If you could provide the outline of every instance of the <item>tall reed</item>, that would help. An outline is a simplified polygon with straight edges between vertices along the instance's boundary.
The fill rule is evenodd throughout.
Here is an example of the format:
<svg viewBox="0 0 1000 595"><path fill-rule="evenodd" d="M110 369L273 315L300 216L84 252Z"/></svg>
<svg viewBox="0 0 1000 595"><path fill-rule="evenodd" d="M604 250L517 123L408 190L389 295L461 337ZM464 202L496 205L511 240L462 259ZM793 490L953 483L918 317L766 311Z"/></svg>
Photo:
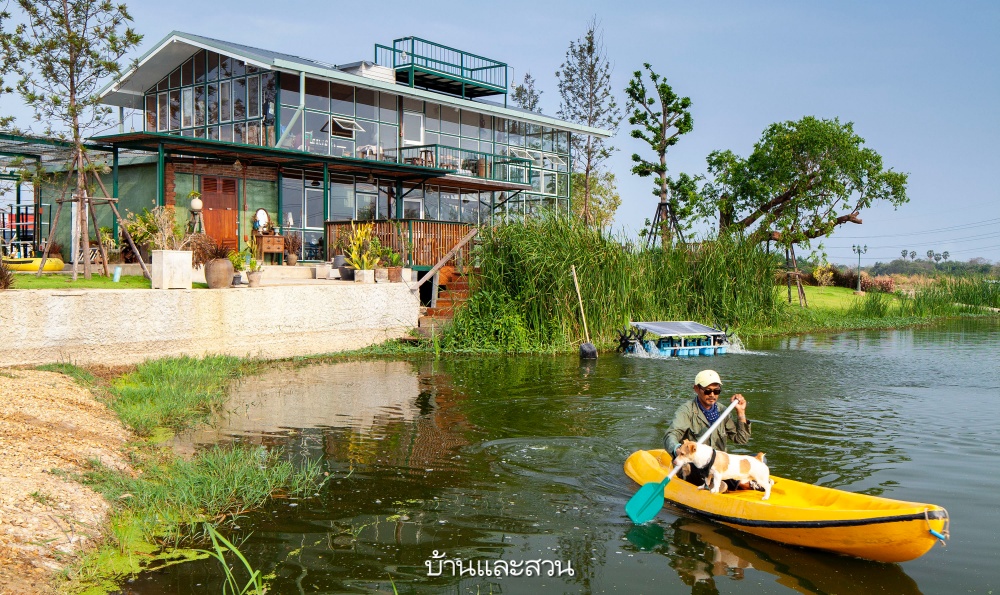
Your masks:
<svg viewBox="0 0 1000 595"><path fill-rule="evenodd" d="M570 268L576 266L592 341L607 348L615 343L617 330L635 320L695 320L709 324L738 325L768 322L777 315L779 304L773 282L775 263L758 246L735 236L715 239L693 246L645 250L618 236L595 230L570 217L548 216L524 222L507 223L483 229L473 257L478 271L472 278L473 292L466 307L458 312L445 340L447 348L517 352L562 350L581 340L584 333Z"/></svg>

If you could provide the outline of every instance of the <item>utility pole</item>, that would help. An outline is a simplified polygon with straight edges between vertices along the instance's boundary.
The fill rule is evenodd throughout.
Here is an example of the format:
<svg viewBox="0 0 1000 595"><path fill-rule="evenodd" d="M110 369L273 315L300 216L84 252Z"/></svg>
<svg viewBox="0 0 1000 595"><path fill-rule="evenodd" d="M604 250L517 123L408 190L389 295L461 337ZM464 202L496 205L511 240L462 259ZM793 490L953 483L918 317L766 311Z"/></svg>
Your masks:
<svg viewBox="0 0 1000 595"><path fill-rule="evenodd" d="M863 247L859 245L852 245L852 251L858 254L858 260L859 264L858 269L858 280L857 291L860 292L861 290L861 255L867 252L868 247L865 244Z"/></svg>

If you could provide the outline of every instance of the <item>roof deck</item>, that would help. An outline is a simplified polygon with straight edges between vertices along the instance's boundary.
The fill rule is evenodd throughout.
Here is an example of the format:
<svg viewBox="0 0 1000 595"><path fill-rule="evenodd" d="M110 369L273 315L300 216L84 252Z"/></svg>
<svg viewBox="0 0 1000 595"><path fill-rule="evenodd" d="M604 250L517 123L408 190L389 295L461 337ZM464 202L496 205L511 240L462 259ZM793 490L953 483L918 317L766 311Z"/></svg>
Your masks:
<svg viewBox="0 0 1000 595"><path fill-rule="evenodd" d="M414 87L420 87L468 98L507 94L507 64L415 37L407 37L394 40L392 47L375 44L375 64L394 69L397 82Z"/></svg>

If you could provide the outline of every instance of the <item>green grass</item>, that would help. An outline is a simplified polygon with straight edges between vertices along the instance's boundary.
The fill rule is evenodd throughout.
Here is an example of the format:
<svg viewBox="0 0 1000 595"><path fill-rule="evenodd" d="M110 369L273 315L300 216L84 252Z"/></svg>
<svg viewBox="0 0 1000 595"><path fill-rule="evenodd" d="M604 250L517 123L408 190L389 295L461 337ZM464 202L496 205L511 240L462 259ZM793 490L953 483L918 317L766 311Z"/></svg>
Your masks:
<svg viewBox="0 0 1000 595"><path fill-rule="evenodd" d="M857 296L854 295L854 290L841 287L826 286L828 287L804 286L807 302L810 308L843 310L851 307ZM797 306L798 300L795 288L793 285L792 303ZM779 288L779 293L787 304L787 287L783 291Z"/></svg>
<svg viewBox="0 0 1000 595"><path fill-rule="evenodd" d="M71 275L62 273L54 274L44 274L39 278L33 273L20 273L15 275L15 280L12 289L151 289L151 281L142 276L122 276L117 284L110 278L94 274L90 280L84 279L82 273L79 274L77 281L73 281Z"/></svg>

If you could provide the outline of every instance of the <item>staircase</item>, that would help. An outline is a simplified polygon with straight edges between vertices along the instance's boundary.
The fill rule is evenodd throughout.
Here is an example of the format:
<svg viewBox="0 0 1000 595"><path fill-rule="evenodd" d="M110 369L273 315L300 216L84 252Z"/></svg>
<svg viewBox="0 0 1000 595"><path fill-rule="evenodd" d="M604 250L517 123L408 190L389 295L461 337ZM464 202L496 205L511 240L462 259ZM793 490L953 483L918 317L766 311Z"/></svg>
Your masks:
<svg viewBox="0 0 1000 595"><path fill-rule="evenodd" d="M433 333L439 334L443 327L450 323L454 316L455 311L469 298L470 290L467 275L451 270L447 275L443 274L439 287L444 289L439 289L438 296L434 306L426 308L426 312L419 319L419 329L422 335L430 337Z"/></svg>

